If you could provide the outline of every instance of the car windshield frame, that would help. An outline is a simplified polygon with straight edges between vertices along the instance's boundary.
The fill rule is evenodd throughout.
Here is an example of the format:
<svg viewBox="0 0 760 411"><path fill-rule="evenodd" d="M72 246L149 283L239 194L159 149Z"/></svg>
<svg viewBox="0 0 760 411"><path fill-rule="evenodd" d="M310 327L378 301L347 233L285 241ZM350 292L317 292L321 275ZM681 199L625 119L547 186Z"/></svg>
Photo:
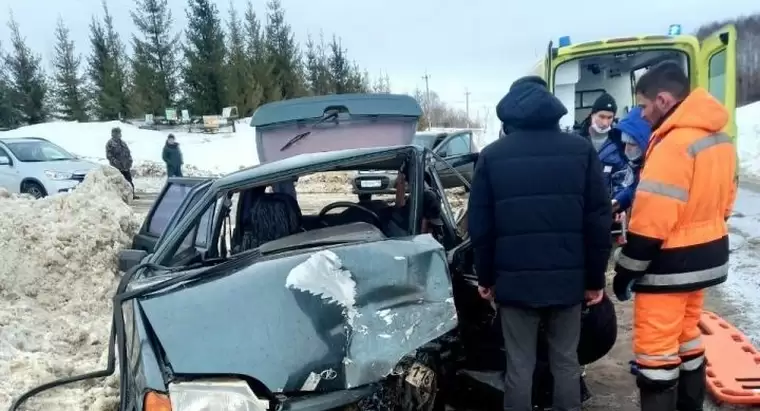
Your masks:
<svg viewBox="0 0 760 411"><path fill-rule="evenodd" d="M19 141L6 141L5 145L19 162L42 162L65 161L69 161L77 159L76 156L59 146L47 140L23 140ZM33 152L36 153L44 154L44 148L51 148L61 154L65 155L65 157L56 158L48 157L43 158L30 156L29 154Z"/></svg>
<svg viewBox="0 0 760 411"><path fill-rule="evenodd" d="M289 180L299 176L330 171L350 171L351 163L358 165L371 163L375 160L379 160L396 156L400 153L406 152L412 155L407 165L412 174L406 178L412 187L410 191L404 212L409 212L408 226L413 227L415 232L419 230L420 222L417 217L420 212L423 182L424 166L424 151L417 152L412 146L406 146L401 149L361 156L351 159L342 159L337 161L303 167L296 167L289 171L266 175L253 176L245 182L239 182L232 186L223 184L219 181L214 182L204 194L186 212L169 231L165 232L156 245L156 249L151 258L150 262L161 265L166 265L174 257L186 237L206 212L208 208L221 197L232 191L239 191L263 185L270 185Z"/></svg>

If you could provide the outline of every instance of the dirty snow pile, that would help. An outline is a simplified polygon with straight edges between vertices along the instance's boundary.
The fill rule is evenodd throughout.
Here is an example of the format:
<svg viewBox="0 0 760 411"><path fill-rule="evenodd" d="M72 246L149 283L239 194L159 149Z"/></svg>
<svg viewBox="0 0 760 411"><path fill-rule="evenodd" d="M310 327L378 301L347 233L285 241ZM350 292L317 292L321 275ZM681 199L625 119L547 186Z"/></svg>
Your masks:
<svg viewBox="0 0 760 411"><path fill-rule="evenodd" d="M741 171L743 175L760 180L760 102L756 102L737 109L738 147Z"/></svg>
<svg viewBox="0 0 760 411"><path fill-rule="evenodd" d="M10 194L0 188L0 316L0 409L7 409L12 399L33 386L59 378L104 368L110 328L111 299L117 283L116 257L119 249L128 246L140 223L130 208L131 190L125 179L113 168L104 167L91 173L75 191L38 200ZM109 378L106 382L95 380L52 391L27 401L27 410L113 410L118 397L117 378Z"/></svg>

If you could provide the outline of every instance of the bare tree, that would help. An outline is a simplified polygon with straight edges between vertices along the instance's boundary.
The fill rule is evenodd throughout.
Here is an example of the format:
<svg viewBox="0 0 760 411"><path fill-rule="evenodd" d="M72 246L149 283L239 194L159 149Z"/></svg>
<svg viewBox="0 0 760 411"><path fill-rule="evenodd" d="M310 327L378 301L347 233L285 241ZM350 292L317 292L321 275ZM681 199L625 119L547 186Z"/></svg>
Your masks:
<svg viewBox="0 0 760 411"><path fill-rule="evenodd" d="M430 89L428 100L427 92L417 88L413 96L419 103L423 109L423 117L418 124L419 130L424 130L432 127L455 128L481 128L482 124L476 119L469 118L465 110L455 108L450 106L441 100L437 93ZM430 118L434 119L434 124L430 124Z"/></svg>

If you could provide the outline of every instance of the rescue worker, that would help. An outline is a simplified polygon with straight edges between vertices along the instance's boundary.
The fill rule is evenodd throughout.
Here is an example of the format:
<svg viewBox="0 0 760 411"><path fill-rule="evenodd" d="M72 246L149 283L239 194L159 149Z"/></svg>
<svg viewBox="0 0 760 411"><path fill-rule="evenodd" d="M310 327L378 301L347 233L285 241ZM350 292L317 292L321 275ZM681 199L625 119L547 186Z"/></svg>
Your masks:
<svg viewBox="0 0 760 411"><path fill-rule="evenodd" d="M705 289L724 282L728 275L729 241L726 221L735 201L736 154L729 137L721 132L728 122L728 113L721 103L700 87L690 92L689 80L678 63L664 62L653 67L642 76L635 87L636 98L645 119L652 124L653 130L633 205L627 241L617 259L613 289L619 300L628 300L634 291L634 370L641 397L641 409L645 411L702 411L705 394L705 370L704 349L698 324L703 306Z"/></svg>
<svg viewBox="0 0 760 411"><path fill-rule="evenodd" d="M592 106L590 115L581 123L579 134L589 139L598 153L601 153L604 146L610 143L609 134L613 129L612 124L617 111L617 105L615 99L607 93L604 93L596 99Z"/></svg>
<svg viewBox="0 0 760 411"><path fill-rule="evenodd" d="M601 163L606 185L611 199L611 203L615 212L627 209L630 204L631 194L626 192L635 180L635 174L625 155L625 145L622 140L621 129L612 126L617 110L617 104L612 96L605 93L600 96L593 104L590 114L582 124L578 134L590 140L598 154ZM621 200L629 204L621 208Z"/></svg>
<svg viewBox="0 0 760 411"><path fill-rule="evenodd" d="M132 180L131 169L133 162L131 155L131 152L127 144L123 141L120 127L114 127L111 131L111 137L106 144L105 149L106 153L106 157L110 165L120 171L120 172L132 187L134 192L134 184Z"/></svg>

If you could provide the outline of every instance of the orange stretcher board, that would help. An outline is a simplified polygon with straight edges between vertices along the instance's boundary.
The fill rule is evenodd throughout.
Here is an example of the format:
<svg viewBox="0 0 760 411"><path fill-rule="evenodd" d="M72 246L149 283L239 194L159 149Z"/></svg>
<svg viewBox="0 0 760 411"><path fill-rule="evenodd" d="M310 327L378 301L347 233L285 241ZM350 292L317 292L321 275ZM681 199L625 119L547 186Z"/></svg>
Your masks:
<svg viewBox="0 0 760 411"><path fill-rule="evenodd" d="M704 310L699 324L706 350L705 356L707 361L706 374L707 387L717 401L729 404L744 405L760 405L760 351L754 347L746 336L732 325L714 313Z"/></svg>

